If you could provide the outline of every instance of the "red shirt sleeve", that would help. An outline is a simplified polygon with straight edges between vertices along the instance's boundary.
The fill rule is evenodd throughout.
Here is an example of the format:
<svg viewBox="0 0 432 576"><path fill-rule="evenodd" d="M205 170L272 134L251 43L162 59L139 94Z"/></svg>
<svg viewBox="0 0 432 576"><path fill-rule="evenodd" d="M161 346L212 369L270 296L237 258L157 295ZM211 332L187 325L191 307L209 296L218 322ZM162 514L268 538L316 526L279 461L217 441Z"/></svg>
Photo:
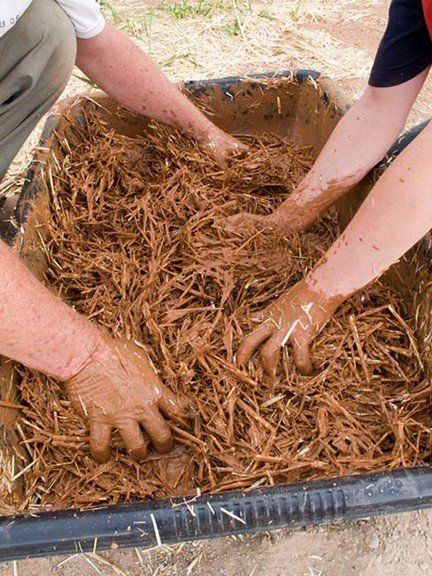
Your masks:
<svg viewBox="0 0 432 576"><path fill-rule="evenodd" d="M432 0L422 0L422 3L425 20L430 34L432 37Z"/></svg>

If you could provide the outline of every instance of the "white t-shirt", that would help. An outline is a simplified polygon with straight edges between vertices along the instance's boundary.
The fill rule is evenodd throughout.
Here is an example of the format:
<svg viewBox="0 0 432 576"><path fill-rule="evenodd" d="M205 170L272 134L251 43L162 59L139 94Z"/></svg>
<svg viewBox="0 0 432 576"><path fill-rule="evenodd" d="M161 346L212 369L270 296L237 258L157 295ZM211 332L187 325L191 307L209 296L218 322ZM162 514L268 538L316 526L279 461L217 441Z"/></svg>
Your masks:
<svg viewBox="0 0 432 576"><path fill-rule="evenodd" d="M96 0L55 0L67 14L71 21L75 29L77 37L86 39L94 37L102 31L105 25L105 21ZM15 24L32 2L32 0L0 0L0 37L4 35Z"/></svg>

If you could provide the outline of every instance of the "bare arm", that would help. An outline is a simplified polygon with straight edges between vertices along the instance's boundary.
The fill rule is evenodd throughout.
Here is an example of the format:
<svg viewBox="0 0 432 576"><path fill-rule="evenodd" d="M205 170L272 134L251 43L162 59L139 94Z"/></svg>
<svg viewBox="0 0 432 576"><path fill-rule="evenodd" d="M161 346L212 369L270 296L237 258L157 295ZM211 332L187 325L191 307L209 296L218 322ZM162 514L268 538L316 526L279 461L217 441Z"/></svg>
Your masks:
<svg viewBox="0 0 432 576"><path fill-rule="evenodd" d="M402 131L408 115L428 73L428 69L411 80L401 85L389 88L376 88L368 86L360 100L351 108L339 122L310 171L300 184L272 215L267 217L239 214L228 219L228 227L232 229L258 223L266 225L275 225L283 231L302 230L306 228L312 223L339 198L358 182L380 161Z"/></svg>
<svg viewBox="0 0 432 576"><path fill-rule="evenodd" d="M233 152L242 147L239 141L218 128L183 94L164 75L152 60L133 42L127 36L107 23L104 30L98 35L90 39L77 39L77 66L93 81L120 104L139 114L143 114L167 124L176 126L196 139L201 145L210 149L216 158L222 161Z"/></svg>
<svg viewBox="0 0 432 576"><path fill-rule="evenodd" d="M245 365L256 348L263 344L262 355L263 364L269 374L275 374L280 350L287 343L292 344L296 365L307 374L312 368L309 352L309 344L343 301L378 277L393 264L432 228L432 193L431 189L432 169L432 125L429 125L390 166L374 187L347 228L323 258L307 276L289 292L278 299L263 312L261 325L245 339L238 353L239 362Z"/></svg>
<svg viewBox="0 0 432 576"><path fill-rule="evenodd" d="M0 317L1 321L0 340L0 354L13 358L32 368L50 375L60 380L66 380L80 371L90 357L103 342L96 328L92 324L55 296L35 278L4 243L0 241Z"/></svg>

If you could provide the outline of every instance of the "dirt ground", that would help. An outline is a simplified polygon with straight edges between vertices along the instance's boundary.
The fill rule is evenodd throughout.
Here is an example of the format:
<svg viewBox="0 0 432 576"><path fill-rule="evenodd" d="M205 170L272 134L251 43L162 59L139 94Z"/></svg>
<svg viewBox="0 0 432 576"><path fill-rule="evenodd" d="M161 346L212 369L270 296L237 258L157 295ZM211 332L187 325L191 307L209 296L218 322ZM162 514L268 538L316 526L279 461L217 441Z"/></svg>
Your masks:
<svg viewBox="0 0 432 576"><path fill-rule="evenodd" d="M361 93L380 37L385 28L388 0L320 0L214 1L174 1L159 3L153 0L117 0L111 4L104 0L104 9L114 23L136 38L173 80L201 78L295 68L315 68L339 80L341 88L354 100ZM84 555L25 561L0 565L0 576L29 576L35 573L70 576L111 575L149 576L202 574L206 576L383 576L419 576L432 573L432 512L424 511L351 523L320 527L291 532L283 531L250 537L217 539L209 542L188 544L165 550L118 550L95 557ZM38 134L36 130L12 167L9 180L1 187L19 185ZM431 87L428 83L416 105L409 123L416 122L428 116ZM74 76L66 91L67 95L82 91L87 85Z"/></svg>

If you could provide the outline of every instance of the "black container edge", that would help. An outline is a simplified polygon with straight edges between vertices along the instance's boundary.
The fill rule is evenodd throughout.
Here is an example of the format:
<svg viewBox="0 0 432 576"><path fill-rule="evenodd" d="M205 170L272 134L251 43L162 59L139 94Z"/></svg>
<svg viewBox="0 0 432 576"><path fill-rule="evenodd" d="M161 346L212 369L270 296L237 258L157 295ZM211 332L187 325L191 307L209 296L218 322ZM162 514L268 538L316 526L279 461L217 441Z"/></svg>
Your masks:
<svg viewBox="0 0 432 576"><path fill-rule="evenodd" d="M43 556L107 550L114 547L151 547L221 536L273 530L280 528L296 528L332 522L360 519L379 515L432 507L432 476L429 468L420 467L383 473L366 474L257 489L247 492L237 491L201 496L197 498L150 501L81 511L71 510L7 517L0 520L0 558L1 562Z"/></svg>

